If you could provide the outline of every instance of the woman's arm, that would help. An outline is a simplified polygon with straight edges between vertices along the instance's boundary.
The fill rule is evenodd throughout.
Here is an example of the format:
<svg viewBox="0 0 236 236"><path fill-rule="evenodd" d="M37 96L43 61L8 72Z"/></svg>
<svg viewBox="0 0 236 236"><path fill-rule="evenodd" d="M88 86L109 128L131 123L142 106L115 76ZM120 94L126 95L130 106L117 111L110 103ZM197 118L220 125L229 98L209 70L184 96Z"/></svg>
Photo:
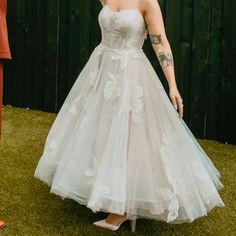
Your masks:
<svg viewBox="0 0 236 236"><path fill-rule="evenodd" d="M169 87L169 95L171 100L174 107L179 110L180 117L183 118L183 101L178 90L175 78L174 67L174 62L172 53L171 48L166 35L164 25L163 19L160 7L157 0L143 0L144 17L147 25L150 38L152 45L167 80Z"/></svg>

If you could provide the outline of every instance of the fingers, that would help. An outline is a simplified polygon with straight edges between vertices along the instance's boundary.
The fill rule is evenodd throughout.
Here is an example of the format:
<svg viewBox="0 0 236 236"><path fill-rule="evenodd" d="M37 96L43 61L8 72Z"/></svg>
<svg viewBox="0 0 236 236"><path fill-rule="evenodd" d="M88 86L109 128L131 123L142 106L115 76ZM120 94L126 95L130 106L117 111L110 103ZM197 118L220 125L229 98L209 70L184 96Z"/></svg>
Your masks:
<svg viewBox="0 0 236 236"><path fill-rule="evenodd" d="M179 115L182 119L183 117L183 107L184 107L182 98L180 97L175 97L173 98L172 99L172 103L174 107L177 111L178 108Z"/></svg>
<svg viewBox="0 0 236 236"><path fill-rule="evenodd" d="M173 105L176 110L177 110L178 107L175 99L173 99L172 102Z"/></svg>
<svg viewBox="0 0 236 236"><path fill-rule="evenodd" d="M183 108L184 104L183 106L183 101L181 97L178 97L176 98L178 106L179 115L182 119L183 115Z"/></svg>

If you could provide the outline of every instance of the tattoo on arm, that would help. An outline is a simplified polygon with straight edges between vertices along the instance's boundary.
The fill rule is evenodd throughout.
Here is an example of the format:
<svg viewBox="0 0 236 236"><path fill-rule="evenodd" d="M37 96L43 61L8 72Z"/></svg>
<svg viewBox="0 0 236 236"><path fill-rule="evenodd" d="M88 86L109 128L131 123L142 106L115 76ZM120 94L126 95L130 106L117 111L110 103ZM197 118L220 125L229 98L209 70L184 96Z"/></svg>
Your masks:
<svg viewBox="0 0 236 236"><path fill-rule="evenodd" d="M151 34L150 37L151 43L154 44L161 44L161 34L157 35Z"/></svg>
<svg viewBox="0 0 236 236"><path fill-rule="evenodd" d="M159 52L158 59L161 65L165 68L165 67L172 66L173 64L173 58L171 53L165 52L164 51L160 53Z"/></svg>

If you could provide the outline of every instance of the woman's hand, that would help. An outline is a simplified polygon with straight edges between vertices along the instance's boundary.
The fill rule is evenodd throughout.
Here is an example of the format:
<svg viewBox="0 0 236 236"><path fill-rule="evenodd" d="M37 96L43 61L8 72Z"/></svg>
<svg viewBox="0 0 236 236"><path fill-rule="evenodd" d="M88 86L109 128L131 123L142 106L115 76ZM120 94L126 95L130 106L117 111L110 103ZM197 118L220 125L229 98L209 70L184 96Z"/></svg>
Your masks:
<svg viewBox="0 0 236 236"><path fill-rule="evenodd" d="M176 110L178 109L179 115L182 119L183 117L183 100L177 88L178 87L170 87L169 90L169 95L172 103Z"/></svg>

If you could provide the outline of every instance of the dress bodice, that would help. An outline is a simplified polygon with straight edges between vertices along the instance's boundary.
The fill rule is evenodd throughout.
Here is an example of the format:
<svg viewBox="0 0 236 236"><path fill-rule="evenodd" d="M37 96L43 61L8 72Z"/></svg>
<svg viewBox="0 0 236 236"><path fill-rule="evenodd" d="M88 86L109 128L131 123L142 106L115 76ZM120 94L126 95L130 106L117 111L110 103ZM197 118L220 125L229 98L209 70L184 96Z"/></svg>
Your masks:
<svg viewBox="0 0 236 236"><path fill-rule="evenodd" d="M147 35L147 31L145 22L141 13L138 8L136 9L127 9L118 11L118 12L114 11L105 4L99 15L99 22L102 34L102 44L113 49L121 49L125 50L134 49L142 49L143 44L145 39Z"/></svg>

